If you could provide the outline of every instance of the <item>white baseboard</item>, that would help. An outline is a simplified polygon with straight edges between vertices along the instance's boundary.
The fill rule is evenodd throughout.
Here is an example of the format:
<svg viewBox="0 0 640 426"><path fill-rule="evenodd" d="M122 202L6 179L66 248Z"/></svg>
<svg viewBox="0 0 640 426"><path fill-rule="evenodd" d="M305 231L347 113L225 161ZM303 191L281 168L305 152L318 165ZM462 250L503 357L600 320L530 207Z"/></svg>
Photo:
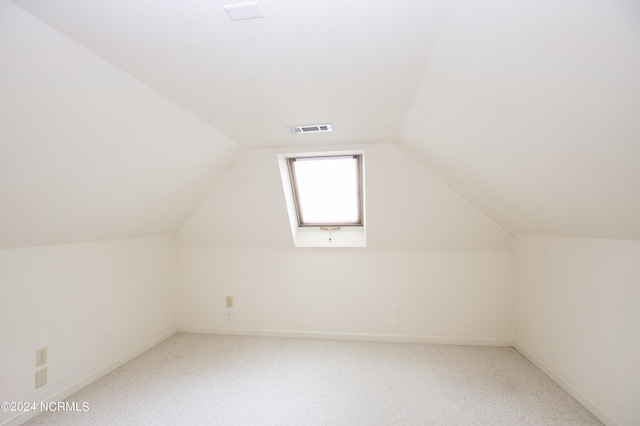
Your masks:
<svg viewBox="0 0 640 426"><path fill-rule="evenodd" d="M101 368L44 400L36 403L45 402L55 402L62 401L95 381L99 379L138 356L170 337L178 332L175 327L158 336L147 343L137 348L123 357L116 360ZM29 411L15 417L2 424L2 426L14 426L21 425L41 413L37 411Z"/></svg>
<svg viewBox="0 0 640 426"><path fill-rule="evenodd" d="M513 346L516 350L547 375L602 422L608 426L618 426L619 423L565 379L561 375L548 365L535 356L516 341L514 341Z"/></svg>
<svg viewBox="0 0 640 426"><path fill-rule="evenodd" d="M308 338L315 339L345 340L368 341L414 343L439 344L466 345L487 346L512 346L512 340L507 338L477 338L405 335L361 333L326 332L316 331L275 330L269 329L242 329L208 328L179 327L180 332L208 334L233 335L268 337Z"/></svg>

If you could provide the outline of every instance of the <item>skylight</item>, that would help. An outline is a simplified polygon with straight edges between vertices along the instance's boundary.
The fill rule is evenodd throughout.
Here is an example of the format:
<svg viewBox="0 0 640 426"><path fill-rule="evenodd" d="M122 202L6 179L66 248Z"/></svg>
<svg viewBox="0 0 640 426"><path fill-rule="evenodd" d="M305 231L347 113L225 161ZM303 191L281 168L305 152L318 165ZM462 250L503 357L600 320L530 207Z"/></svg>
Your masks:
<svg viewBox="0 0 640 426"><path fill-rule="evenodd" d="M298 226L319 226L323 227L350 226L362 226L362 171L360 155L340 156L299 157L288 158L289 170L298 222Z"/></svg>

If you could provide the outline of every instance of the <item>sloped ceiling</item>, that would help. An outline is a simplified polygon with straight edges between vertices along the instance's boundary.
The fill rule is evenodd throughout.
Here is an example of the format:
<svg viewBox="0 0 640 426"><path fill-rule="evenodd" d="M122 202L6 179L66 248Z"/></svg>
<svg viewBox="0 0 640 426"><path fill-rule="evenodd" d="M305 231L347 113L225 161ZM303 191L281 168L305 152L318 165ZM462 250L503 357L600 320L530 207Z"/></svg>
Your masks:
<svg viewBox="0 0 640 426"><path fill-rule="evenodd" d="M220 179L226 166L241 150L236 143L183 109L75 43L8 3L0 1L0 248L171 234L188 217L216 180Z"/></svg>
<svg viewBox="0 0 640 426"><path fill-rule="evenodd" d="M516 233L640 239L640 65L640 10L636 0L526 0L522 1L492 0L307 1L261 0L267 16L263 19L231 23L221 7L233 0L115 0L101 3L78 0L0 0L7 17L2 40L3 73L12 72L1 84L3 170L3 186L2 235L13 245L51 241L108 238L167 232L178 229L241 149L397 142L415 154L491 216ZM333 134L289 135L286 125L332 122ZM30 152L46 152L47 146L62 171ZM255 197L263 179L256 170L252 175ZM41 103L41 92L51 99L76 99L72 102ZM124 157L129 162L124 174L114 174ZM108 95L94 86L115 88ZM39 142L27 150L21 141ZM384 239L394 247L392 234ZM99 189L90 182L104 182ZM398 246L411 246L407 239Z"/></svg>
<svg viewBox="0 0 640 426"><path fill-rule="evenodd" d="M454 190L437 175L395 144L375 143L350 148L364 149L365 155L367 248L393 250L504 250L510 246L512 235ZM176 235L180 245L192 247L238 248L272 248L285 249L294 247L286 209L284 192L276 154L290 152L286 149L252 150L244 156Z"/></svg>
<svg viewBox="0 0 640 426"><path fill-rule="evenodd" d="M16 3L130 74L150 85L241 144L252 147L280 146L295 141L286 126L331 122L336 132L320 137L308 136L305 143L347 143L381 141L387 142L399 134L421 78L428 53L435 41L440 22L446 10L446 0L347 1L339 0L306 1L262 0L267 18L232 23L221 5L240 2L229 0L121 0L99 1L73 0L15 0Z"/></svg>
<svg viewBox="0 0 640 426"><path fill-rule="evenodd" d="M456 2L439 36L438 43L430 58L413 106L409 112L402 141L516 233L631 239L640 239L640 1L557 1L479 2L466 0Z"/></svg>

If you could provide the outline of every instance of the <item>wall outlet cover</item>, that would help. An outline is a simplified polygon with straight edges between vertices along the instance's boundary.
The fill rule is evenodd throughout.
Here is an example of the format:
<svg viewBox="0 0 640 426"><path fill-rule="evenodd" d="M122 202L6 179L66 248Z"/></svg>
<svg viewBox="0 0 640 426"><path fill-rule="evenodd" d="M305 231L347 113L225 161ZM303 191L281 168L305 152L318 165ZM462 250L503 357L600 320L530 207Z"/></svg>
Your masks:
<svg viewBox="0 0 640 426"><path fill-rule="evenodd" d="M48 351L47 347L43 347L36 350L36 367L39 367L46 364L47 362Z"/></svg>

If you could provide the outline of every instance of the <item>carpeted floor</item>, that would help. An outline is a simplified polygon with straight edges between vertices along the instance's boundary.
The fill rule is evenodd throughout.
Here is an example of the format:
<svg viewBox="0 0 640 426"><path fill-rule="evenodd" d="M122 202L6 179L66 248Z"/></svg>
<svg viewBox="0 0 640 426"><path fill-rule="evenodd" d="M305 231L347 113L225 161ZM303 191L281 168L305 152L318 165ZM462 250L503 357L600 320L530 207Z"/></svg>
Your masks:
<svg viewBox="0 0 640 426"><path fill-rule="evenodd" d="M45 413L33 419L28 425L381 425L598 425L602 423L513 348L363 342L230 336L179 333L72 396L67 401L88 402L90 411Z"/></svg>

